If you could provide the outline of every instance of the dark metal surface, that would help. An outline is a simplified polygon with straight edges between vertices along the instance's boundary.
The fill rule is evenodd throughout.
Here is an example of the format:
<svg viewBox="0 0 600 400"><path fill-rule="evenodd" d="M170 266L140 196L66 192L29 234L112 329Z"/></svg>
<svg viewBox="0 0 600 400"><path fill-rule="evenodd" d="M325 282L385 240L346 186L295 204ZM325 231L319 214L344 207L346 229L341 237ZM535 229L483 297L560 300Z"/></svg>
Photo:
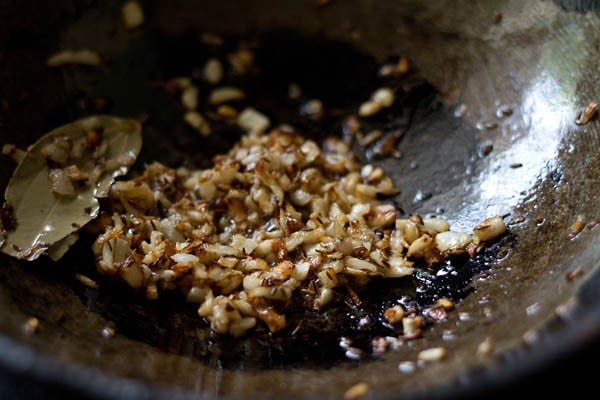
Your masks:
<svg viewBox="0 0 600 400"><path fill-rule="evenodd" d="M574 239L567 239L568 228L579 216L589 223L600 217L600 123L597 119L584 126L575 125L576 112L592 101L600 101L600 19L596 13L569 12L552 2L486 1L395 2L346 0L315 8L311 2L258 1L234 2L146 2L147 26L169 35L183 35L204 30L230 34L251 34L285 28L308 35L321 35L350 44L379 62L394 54L408 54L423 74L443 95L444 107L413 127L399 146L404 157L382 163L403 190L398 200L407 212L438 213L441 206L450 222L465 221L457 228L467 229L491 214L507 215L506 221L522 216L524 220L509 227L515 238L503 257L490 264L491 272L472 281L474 291L446 321L433 327L423 340L372 363L337 366L325 372L308 368L266 371L233 371L210 367L191 358L168 353L119 333L108 341L98 333L111 321L93 310L70 277L69 267L51 271L41 264L22 266L3 256L0 277L0 366L21 385L31 379L59 394L62 386L96 397L158 397L175 393L200 397L339 397L356 382L369 382L372 398L447 398L490 393L490 388L507 394L531 380L543 384L547 378L573 373L550 365L577 365L581 358L597 355L600 326L599 276L600 256L600 226L588 227ZM168 115L168 104L157 102L146 84L160 60L139 32L125 32L119 22L119 2L57 2L53 5L5 1L0 10L0 138L23 147L50 128L93 110L85 102L86 94L113 95L112 108L123 115ZM47 69L43 60L58 49L88 46L113 59L111 80L103 80L103 71L77 68ZM189 158L181 149L202 147L203 143L170 126L161 125L146 133L149 139L170 132L172 147L146 150L145 156L173 164ZM419 350L442 344L450 352L447 361L418 370L413 374L398 373L397 362L414 358ZM476 356L477 345L488 336L496 342L495 355L483 359ZM30 337L23 335L22 324L30 315L40 319L41 331ZM462 102L469 107L463 120L453 117L454 108ZM3 159L0 171L3 186L11 172L11 165ZM496 117L499 105L511 105L513 115ZM579 267L584 275L569 281L564 276ZM483 158L477 150L491 143L494 151ZM440 340L445 330L453 330L454 340ZM555 310L570 307L565 317L557 318ZM432 195L413 202L419 192ZM458 317L459 312L471 315L470 321ZM490 121L498 125L490 130L484 127ZM136 60L122 54L140 55Z"/></svg>

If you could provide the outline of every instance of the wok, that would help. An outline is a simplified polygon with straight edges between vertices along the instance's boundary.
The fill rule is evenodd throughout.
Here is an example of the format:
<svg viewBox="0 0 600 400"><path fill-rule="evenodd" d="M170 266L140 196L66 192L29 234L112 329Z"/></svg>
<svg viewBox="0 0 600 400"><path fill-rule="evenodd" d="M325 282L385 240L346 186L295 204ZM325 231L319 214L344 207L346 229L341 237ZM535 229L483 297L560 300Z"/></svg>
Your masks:
<svg viewBox="0 0 600 400"><path fill-rule="evenodd" d="M385 1L357 0L333 1L319 8L309 1L184 2L145 1L146 28L172 38L204 31L230 35L269 34L285 31L308 39L316 37L347 44L372 63L381 63L391 55L406 54L439 92L442 106L415 122L399 145L404 157L380 161L403 190L397 200L406 212L435 213L443 206L445 218L465 231L489 215L502 215L509 222L510 240L502 241L502 248L468 284L470 290L447 320L434 325L421 340L412 342L405 352L390 352L373 362L341 363L325 368L220 368L184 354L166 351L141 337L156 328L146 323L143 309L133 321L135 336L119 330L109 341L99 333L118 317L98 311L93 293L74 282L68 266L56 268L43 263L23 264L3 256L0 274L0 366L3 371L1 394L29 397L57 396L68 393L94 398L249 398L340 398L354 383L367 382L370 398L457 398L509 394L525 387L544 392L568 384L571 390L586 387L581 362L597 358L600 335L600 227L595 225L600 217L600 120L576 125L577 113L592 101L600 100L600 16L594 3L571 1ZM158 123L148 123L142 157L175 165L191 157L207 157L201 141L172 126L146 84L163 64L152 36L124 30L119 23L120 3L60 0L55 2L3 1L0 10L0 133L3 142L25 147L53 127L92 112L86 94L109 97L109 112L124 116L148 115ZM52 69L43 64L49 55L63 48L93 48L113 60L107 77L88 69ZM448 359L403 375L397 365L421 350L440 345L448 349ZM23 333L23 322L33 315L41 321L39 331L29 337ZM477 346L488 336L495 344L490 357L477 356ZM3 188L14 167L3 159L1 173ZM571 238L569 229L579 219L586 223L584 230ZM501 105L511 106L511 115L496 116ZM468 107L460 119L453 112L461 103ZM492 145L492 152L481 157L481 148ZM173 132L166 141L163 132ZM225 145L215 141L213 149Z"/></svg>

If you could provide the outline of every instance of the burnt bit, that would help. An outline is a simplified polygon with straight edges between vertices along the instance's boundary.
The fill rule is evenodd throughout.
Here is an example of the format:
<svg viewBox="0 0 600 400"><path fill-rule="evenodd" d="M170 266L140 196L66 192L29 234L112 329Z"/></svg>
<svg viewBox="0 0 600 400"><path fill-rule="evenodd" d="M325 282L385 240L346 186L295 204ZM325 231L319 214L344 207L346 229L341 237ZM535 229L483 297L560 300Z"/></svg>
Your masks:
<svg viewBox="0 0 600 400"><path fill-rule="evenodd" d="M517 215L510 220L508 221L508 225L514 225L519 224L525 221L526 218L522 215Z"/></svg>
<svg viewBox="0 0 600 400"><path fill-rule="evenodd" d="M480 153L482 157L488 156L493 150L493 144L491 143L484 143L481 147L480 149Z"/></svg>
<svg viewBox="0 0 600 400"><path fill-rule="evenodd" d="M499 118L505 117L509 116L513 114L513 109L508 105L501 105L496 111L496 116Z"/></svg>
<svg viewBox="0 0 600 400"><path fill-rule="evenodd" d="M583 275L584 273L583 267L579 266L575 268L575 269L567 271L565 274L565 278L567 281L571 281Z"/></svg>
<svg viewBox="0 0 600 400"><path fill-rule="evenodd" d="M14 209L12 205L8 202L4 202L0 211L0 229L7 231L12 231L16 229L17 225L17 221L14 215Z"/></svg>
<svg viewBox="0 0 600 400"><path fill-rule="evenodd" d="M397 146L399 140L403 137L406 132L406 129L398 129L384 134L382 138L376 141L368 154L370 159L378 159L390 157L401 158L401 153Z"/></svg>
<svg viewBox="0 0 600 400"><path fill-rule="evenodd" d="M103 127L97 127L99 128L94 128L90 130L86 133L86 145L88 150L93 153L100 146L102 142L103 132Z"/></svg>
<svg viewBox="0 0 600 400"><path fill-rule="evenodd" d="M493 16L493 20L492 20L494 24L499 24L501 23L503 18L503 14L501 12L497 11L496 11Z"/></svg>
<svg viewBox="0 0 600 400"><path fill-rule="evenodd" d="M332 3L332 0L314 0L314 6L318 8L319 8L323 7Z"/></svg>
<svg viewBox="0 0 600 400"><path fill-rule="evenodd" d="M539 217L536 217L534 221L537 226L540 226L544 224L545 222L545 218L541 217L537 216Z"/></svg>
<svg viewBox="0 0 600 400"><path fill-rule="evenodd" d="M598 113L600 109L600 105L596 102L590 102L583 110L579 112L575 120L576 125L584 125L588 123L595 118Z"/></svg>
<svg viewBox="0 0 600 400"><path fill-rule="evenodd" d="M58 323L62 323L66 321L66 314L64 310L58 310L57 314L56 312L55 321Z"/></svg>
<svg viewBox="0 0 600 400"><path fill-rule="evenodd" d="M99 113L103 113L108 111L110 107L110 103L108 99L104 97L96 97L92 99L92 101L93 107L95 111Z"/></svg>
<svg viewBox="0 0 600 400"><path fill-rule="evenodd" d="M587 223L587 228L589 229L593 229L595 227L600 224L600 218L597 218L592 220Z"/></svg>

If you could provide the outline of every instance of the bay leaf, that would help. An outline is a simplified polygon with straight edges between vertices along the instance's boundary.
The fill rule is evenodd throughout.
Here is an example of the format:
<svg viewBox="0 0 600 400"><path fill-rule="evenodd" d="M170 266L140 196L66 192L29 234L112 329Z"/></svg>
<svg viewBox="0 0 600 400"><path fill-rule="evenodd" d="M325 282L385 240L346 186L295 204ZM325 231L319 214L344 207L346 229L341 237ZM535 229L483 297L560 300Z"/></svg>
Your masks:
<svg viewBox="0 0 600 400"><path fill-rule="evenodd" d="M5 232L5 241L1 246L0 251L20 259L33 260L43 254L47 254L48 248L58 242L62 253L67 250L63 246L70 246L72 240L63 240L96 217L99 212L98 198L106 197L115 178L126 173L137 157L142 145L141 124L136 120L104 115L97 115L84 118L57 128L45 135L27 149L27 154L17 166L5 191L5 200L13 208L13 217L16 222L15 229ZM49 176L51 168L56 168L56 158L60 158L61 167L73 166L90 178L76 185L76 192L74 196L59 195L54 191ZM66 144L71 146L68 152L53 151L49 153L49 147ZM98 138L92 147L90 137Z"/></svg>
<svg viewBox="0 0 600 400"><path fill-rule="evenodd" d="M78 232L74 232L59 240L53 244L48 247L47 251L47 255L54 261L59 260L77 240L78 240L79 236Z"/></svg>

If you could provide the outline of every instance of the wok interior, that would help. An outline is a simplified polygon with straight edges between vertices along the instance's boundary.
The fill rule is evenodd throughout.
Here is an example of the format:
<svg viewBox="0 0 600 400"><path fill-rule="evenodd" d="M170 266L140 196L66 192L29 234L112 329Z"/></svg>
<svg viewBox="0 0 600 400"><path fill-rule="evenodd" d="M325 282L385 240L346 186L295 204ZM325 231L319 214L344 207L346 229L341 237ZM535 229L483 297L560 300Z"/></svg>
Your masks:
<svg viewBox="0 0 600 400"><path fill-rule="evenodd" d="M213 395L284 397L340 396L357 382L367 382L376 395L459 393L505 382L594 338L599 325L598 302L589 294L597 290L599 230L589 225L573 240L567 238L570 225L579 218L589 223L600 216L599 122L576 126L577 111L600 96L598 86L593 84L598 75L598 15L566 12L550 1L526 5L516 1L482 2L475 6L466 1L415 2L343 1L316 8L305 2L257 1L243 2L150 2L147 9L147 26L172 36L198 31L240 35L286 29L309 37L317 36L348 43L380 62L391 55L406 54L440 93L445 107L415 124L400 145L404 157L381 163L403 190L398 199L407 212L434 213L442 207L454 228L467 230L486 217L497 214L518 222L509 226L512 237L499 258L489 263L490 271L472 281L474 292L458 305L458 310L400 352L389 352L376 362L341 365L326 371L310 369L247 371L220 370L188 357L165 353L143 342L118 334L108 341L98 333L110 323L81 299L94 297L74 283L68 270L53 271L42 265L21 265L3 256L4 267L0 273L0 327L4 340L18 352L37 351L27 362L4 359L3 364L52 378L52 372L39 370L41 365L82 366L68 382L74 386L88 384L93 392L117 393L125 387L133 390L147 384L162 384L180 391ZM7 32L6 63L1 72L9 105L3 112L2 139L23 147L60 120L71 117L59 111L74 93L94 86L90 73L72 74L46 70L43 59L60 48L89 47L111 56L130 50L138 35L115 27L120 5L115 2L78 9L66 1L55 9L30 12L24 26L35 26L27 48L18 47L10 38L23 32ZM398 362L415 359L421 349L444 346L450 354L444 362L427 365L411 374L398 373ZM29 315L39 317L42 326L37 334L26 338L21 327ZM495 344L493 355L483 358L476 356L477 346L488 336ZM119 107L123 114L136 114L136 94L130 94ZM123 69L123 83L135 86L135 65ZM461 120L452 115L458 104L465 104L468 111ZM496 116L499 106L508 104L513 112L508 116ZM583 276L568 281L564 275L580 267ZM423 202L412 202L419 191L433 194ZM113 381L112 388L99 388L100 376ZM494 150L483 158L477 151L490 143ZM4 183L12 168L5 161L1 172ZM556 308L569 311L563 320L556 319ZM487 130L485 123L494 123L498 126ZM523 338L535 339L526 346ZM409 168L416 161L420 168Z"/></svg>

